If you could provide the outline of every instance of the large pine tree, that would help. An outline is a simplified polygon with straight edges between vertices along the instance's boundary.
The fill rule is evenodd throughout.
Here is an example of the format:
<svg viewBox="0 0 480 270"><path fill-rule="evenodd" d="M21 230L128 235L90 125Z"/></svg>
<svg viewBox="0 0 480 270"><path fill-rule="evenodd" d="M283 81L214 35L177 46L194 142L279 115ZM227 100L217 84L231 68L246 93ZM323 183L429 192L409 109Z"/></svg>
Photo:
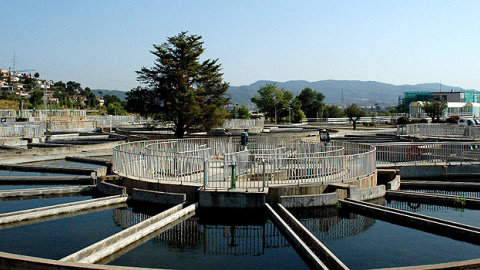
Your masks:
<svg viewBox="0 0 480 270"><path fill-rule="evenodd" d="M213 60L209 59L201 62L199 58L204 51L202 37L195 35L187 35L187 32L182 32L174 37L169 37L167 42L160 45L155 45L151 53L157 57L152 68L144 67L138 72L138 81L147 86L142 88L138 87L127 93L127 105L130 110L159 119L174 121L176 137L182 138L189 129L201 125L207 131L214 127L222 122L224 113L223 106L229 103L225 93L228 89L228 84L222 81L221 65L217 63L219 59Z"/></svg>

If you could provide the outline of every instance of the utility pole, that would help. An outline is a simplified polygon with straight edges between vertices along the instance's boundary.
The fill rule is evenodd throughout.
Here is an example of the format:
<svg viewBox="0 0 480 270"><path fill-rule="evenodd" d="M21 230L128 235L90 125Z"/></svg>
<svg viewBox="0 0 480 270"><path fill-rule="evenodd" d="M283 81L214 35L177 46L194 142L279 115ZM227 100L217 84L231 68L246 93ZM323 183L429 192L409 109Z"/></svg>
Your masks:
<svg viewBox="0 0 480 270"><path fill-rule="evenodd" d="M345 109L344 99L344 95L343 88L341 88L341 99L342 109Z"/></svg>
<svg viewBox="0 0 480 270"><path fill-rule="evenodd" d="M277 107L275 104L275 125L277 125Z"/></svg>
<svg viewBox="0 0 480 270"><path fill-rule="evenodd" d="M289 105L289 124L291 124L291 108Z"/></svg>

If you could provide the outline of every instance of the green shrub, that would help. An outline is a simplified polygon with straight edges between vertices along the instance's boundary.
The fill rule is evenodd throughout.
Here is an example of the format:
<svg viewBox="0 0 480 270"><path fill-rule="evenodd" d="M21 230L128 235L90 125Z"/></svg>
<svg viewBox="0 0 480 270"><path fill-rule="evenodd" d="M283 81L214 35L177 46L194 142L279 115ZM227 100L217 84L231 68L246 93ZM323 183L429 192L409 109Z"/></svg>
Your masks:
<svg viewBox="0 0 480 270"><path fill-rule="evenodd" d="M402 116L397 119L397 124L400 125L404 125L410 123L410 119L406 116Z"/></svg>

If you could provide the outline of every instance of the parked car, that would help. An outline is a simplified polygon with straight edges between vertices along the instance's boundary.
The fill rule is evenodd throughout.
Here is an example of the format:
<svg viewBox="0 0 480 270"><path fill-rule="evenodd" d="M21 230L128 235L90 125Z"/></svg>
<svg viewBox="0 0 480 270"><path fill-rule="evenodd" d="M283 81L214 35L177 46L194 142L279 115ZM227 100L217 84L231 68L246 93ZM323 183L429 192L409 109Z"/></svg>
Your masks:
<svg viewBox="0 0 480 270"><path fill-rule="evenodd" d="M228 135L233 135L225 129L223 128L217 128L219 129L215 129L210 132L211 135L217 136Z"/></svg>
<svg viewBox="0 0 480 270"><path fill-rule="evenodd" d="M461 118L460 120L459 118L458 125L463 126L473 126L477 125L475 121L472 119L467 119Z"/></svg>

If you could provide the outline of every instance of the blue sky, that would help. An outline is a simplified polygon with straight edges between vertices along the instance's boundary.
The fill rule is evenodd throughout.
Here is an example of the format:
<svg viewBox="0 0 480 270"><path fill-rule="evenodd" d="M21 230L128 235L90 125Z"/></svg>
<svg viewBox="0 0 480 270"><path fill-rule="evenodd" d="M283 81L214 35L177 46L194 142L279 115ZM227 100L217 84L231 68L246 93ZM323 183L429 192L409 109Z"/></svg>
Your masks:
<svg viewBox="0 0 480 270"><path fill-rule="evenodd" d="M139 85L134 72L144 66L151 67L155 57L149 52L154 44L163 44L167 38L183 31L202 36L206 50L203 57L217 59L223 65L224 80L234 86L250 84L260 80L273 80L277 81L300 80L316 81L328 79L374 81L396 84L439 83L470 89L480 89L480 1L386 1L180 1L106 1L102 0L88 1L63 0L59 1L14 1L0 0L0 67L6 69L13 66L13 55L16 54L16 70L34 69L45 79L80 82L85 87L127 91Z"/></svg>

